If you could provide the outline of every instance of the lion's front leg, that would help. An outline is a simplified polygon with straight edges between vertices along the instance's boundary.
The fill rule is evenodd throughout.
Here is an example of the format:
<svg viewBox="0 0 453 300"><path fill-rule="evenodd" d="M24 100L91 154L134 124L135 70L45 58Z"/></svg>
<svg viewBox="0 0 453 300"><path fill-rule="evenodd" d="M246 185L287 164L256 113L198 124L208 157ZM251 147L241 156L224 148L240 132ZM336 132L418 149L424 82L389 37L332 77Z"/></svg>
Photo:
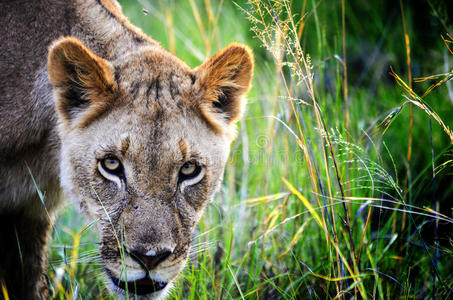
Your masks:
<svg viewBox="0 0 453 300"><path fill-rule="evenodd" d="M50 220L46 217L31 217L21 212L20 213L0 214L0 279L6 286L8 294L10 299L48 299L47 281L45 276L47 257L47 244L50 227Z"/></svg>

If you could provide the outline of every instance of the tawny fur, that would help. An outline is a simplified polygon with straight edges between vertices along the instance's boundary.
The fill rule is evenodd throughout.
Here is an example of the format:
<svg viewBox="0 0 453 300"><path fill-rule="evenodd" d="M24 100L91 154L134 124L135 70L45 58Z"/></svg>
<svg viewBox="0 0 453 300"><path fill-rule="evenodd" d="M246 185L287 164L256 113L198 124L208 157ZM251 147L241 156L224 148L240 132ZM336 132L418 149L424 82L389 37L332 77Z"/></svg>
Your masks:
<svg viewBox="0 0 453 300"><path fill-rule="evenodd" d="M218 189L234 132L234 124L241 116L245 102L243 96L250 86L253 67L252 52L245 46L233 43L198 68L192 69L128 22L117 2L108 0L30 0L30 1L0 1L0 164L0 281L5 283L11 299L48 299L45 276L47 238L54 213L61 201L61 187L89 218L97 220L102 258L106 275L125 280L140 279L148 273L155 280L171 284L184 266L194 229L206 206ZM169 251L169 257L147 271L128 253L122 261L116 238L123 234L125 251L151 256L160 251ZM99 163L108 156L120 159L124 169L121 177L103 173ZM179 171L186 162L195 162L201 170L196 177L182 180ZM166 294L169 288L140 298L153 299ZM121 293L111 282L113 291ZM121 272L124 263L127 269Z"/></svg>

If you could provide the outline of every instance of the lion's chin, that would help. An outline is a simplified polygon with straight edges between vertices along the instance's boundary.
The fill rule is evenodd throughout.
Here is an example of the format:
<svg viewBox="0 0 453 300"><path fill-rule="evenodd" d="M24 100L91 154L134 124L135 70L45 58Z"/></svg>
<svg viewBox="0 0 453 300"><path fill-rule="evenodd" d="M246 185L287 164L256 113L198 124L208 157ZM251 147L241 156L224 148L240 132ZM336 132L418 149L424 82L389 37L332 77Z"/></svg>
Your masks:
<svg viewBox="0 0 453 300"><path fill-rule="evenodd" d="M123 281L115 277L107 272L108 278L109 283L110 281L110 287L113 292L117 293L120 299L143 299L141 300L150 299L161 299L165 295L168 288L168 282L160 281L152 279L147 275L143 278L132 281Z"/></svg>

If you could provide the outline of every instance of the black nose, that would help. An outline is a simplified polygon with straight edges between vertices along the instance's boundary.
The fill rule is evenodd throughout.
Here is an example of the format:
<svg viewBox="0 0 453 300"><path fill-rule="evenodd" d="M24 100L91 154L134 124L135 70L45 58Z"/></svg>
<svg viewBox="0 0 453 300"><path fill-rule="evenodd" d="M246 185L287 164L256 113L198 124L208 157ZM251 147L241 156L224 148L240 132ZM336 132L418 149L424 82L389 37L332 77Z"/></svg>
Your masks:
<svg viewBox="0 0 453 300"><path fill-rule="evenodd" d="M137 251L130 251L131 257L135 260L141 265L148 270L152 270L156 267L168 257L172 252L166 249L159 252L154 255L149 255L143 254Z"/></svg>

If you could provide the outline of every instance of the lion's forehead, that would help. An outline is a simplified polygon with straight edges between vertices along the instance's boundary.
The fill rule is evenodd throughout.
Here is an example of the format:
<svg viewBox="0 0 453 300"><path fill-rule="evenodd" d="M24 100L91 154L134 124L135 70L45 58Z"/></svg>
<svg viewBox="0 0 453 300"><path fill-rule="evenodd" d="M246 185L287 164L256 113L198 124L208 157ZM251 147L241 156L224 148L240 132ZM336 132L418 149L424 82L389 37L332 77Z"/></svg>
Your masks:
<svg viewBox="0 0 453 300"><path fill-rule="evenodd" d="M126 154L133 156L137 160L143 161L143 163L150 163L162 169L171 168L174 164L178 165L186 161L193 160L197 161L201 164L209 166L216 161L221 161L223 157L224 147L222 138L218 136L204 124L195 120L174 118L152 124L149 124L122 136L115 144L123 144L126 139L130 144Z"/></svg>
<svg viewBox="0 0 453 300"><path fill-rule="evenodd" d="M167 110L171 107L181 109L189 103L192 96L192 88L190 76L186 77L170 70L168 73L157 73L149 74L145 77L136 77L127 82L122 82L119 84L122 100L130 105L135 105L144 104L148 107L156 109L160 109L165 106Z"/></svg>
<svg viewBox="0 0 453 300"><path fill-rule="evenodd" d="M161 111L141 110L141 114L131 112L126 106L113 112L93 128L98 140L92 145L98 149L110 149L131 161L138 167L154 166L161 170L165 170L190 160L195 160L204 165L209 166L222 162L227 157L227 142L223 136L217 134L195 113L188 111L179 112L161 108ZM104 123L110 124L107 127Z"/></svg>
<svg viewBox="0 0 453 300"><path fill-rule="evenodd" d="M190 96L195 78L188 67L182 62L176 58L150 49L129 54L115 65L115 80L117 81L122 100L137 106L137 102L151 106L155 103L161 106L171 106L174 104L181 106L184 99L190 98Z"/></svg>

